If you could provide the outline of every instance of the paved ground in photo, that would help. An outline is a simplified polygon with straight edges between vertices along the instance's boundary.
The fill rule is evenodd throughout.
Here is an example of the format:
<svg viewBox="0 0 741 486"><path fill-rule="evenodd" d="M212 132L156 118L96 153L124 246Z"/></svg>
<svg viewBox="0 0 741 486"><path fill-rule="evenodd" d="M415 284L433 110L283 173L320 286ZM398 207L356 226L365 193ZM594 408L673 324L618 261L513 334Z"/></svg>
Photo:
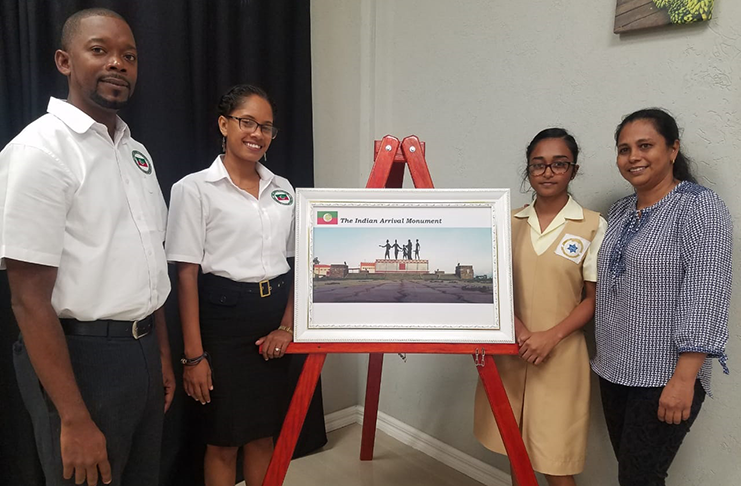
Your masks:
<svg viewBox="0 0 741 486"><path fill-rule="evenodd" d="M314 284L314 303L470 303L493 303L493 288L492 283L481 283L469 280L465 281L455 280L424 281L420 280L331 280L315 279Z"/></svg>

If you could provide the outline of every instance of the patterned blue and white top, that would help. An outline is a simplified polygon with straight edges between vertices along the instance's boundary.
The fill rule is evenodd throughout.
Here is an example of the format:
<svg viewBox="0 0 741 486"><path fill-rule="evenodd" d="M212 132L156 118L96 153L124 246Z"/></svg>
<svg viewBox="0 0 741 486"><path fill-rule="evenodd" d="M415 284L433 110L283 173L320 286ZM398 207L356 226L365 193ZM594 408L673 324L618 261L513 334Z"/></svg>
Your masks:
<svg viewBox="0 0 741 486"><path fill-rule="evenodd" d="M728 339L728 314L732 282L732 220L727 207L714 191L687 181L679 184L659 202L638 212L636 208L637 196L632 195L617 201L608 214L608 228L598 258L598 276L595 317L597 353L592 362L593 371L608 381L626 386L647 387L663 387L673 375L679 355L685 352L700 352L708 355L698 375L705 390L710 393L711 358L718 358L727 375L725 347Z"/></svg>

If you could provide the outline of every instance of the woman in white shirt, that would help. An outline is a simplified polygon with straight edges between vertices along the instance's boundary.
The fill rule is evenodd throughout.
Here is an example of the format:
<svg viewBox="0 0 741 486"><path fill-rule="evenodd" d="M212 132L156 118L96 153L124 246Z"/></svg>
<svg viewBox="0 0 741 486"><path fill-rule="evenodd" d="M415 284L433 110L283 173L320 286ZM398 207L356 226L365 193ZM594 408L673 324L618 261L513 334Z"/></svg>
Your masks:
<svg viewBox="0 0 741 486"><path fill-rule="evenodd" d="M184 342L184 388L187 394L204 405L204 433L207 446L204 462L206 486L235 485L238 448L243 447L245 481L249 484L262 484L273 449L273 436L279 431L286 378L286 362L280 359L293 338L293 294L291 272L293 252L294 191L288 180L274 174L259 162L279 130L273 125L273 109L265 91L250 85L236 85L220 99L218 124L223 137L223 153L207 169L188 175L173 186L167 232L166 249L168 260L178 264L178 295Z"/></svg>

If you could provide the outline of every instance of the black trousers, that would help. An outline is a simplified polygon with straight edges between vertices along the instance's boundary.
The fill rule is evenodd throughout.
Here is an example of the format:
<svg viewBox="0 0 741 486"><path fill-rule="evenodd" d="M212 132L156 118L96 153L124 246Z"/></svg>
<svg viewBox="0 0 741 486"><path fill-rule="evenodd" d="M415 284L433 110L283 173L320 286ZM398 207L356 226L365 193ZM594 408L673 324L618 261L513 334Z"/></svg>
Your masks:
<svg viewBox="0 0 741 486"><path fill-rule="evenodd" d="M78 336L66 336L74 374L83 399L94 421L106 438L108 458L112 469L112 486L158 486L164 402L161 364L157 339L154 332L139 339ZM38 380L21 337L14 345L13 354L17 379L24 403L31 416L37 448L48 486L74 486L74 478L64 481L60 449L60 435L61 427L59 414Z"/></svg>
<svg viewBox="0 0 741 486"><path fill-rule="evenodd" d="M670 466L684 438L697 417L705 397L705 392L698 379L695 384L694 396L689 419L676 425L663 422L657 418L660 397L664 387L632 387L615 384L600 377L600 386L603 408L611 442L618 461L619 481L620 486L663 486Z"/></svg>

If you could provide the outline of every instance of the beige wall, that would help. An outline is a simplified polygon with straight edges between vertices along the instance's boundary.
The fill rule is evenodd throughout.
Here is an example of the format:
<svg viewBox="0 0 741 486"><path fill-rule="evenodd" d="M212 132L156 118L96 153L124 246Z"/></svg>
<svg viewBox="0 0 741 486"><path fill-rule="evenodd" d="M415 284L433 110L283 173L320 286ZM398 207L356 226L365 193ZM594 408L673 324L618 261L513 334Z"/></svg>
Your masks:
<svg viewBox="0 0 741 486"><path fill-rule="evenodd" d="M390 132L400 138L414 133L427 143L427 159L437 187L512 187L514 206L524 203L529 197L519 192L524 149L530 138L543 127L562 124L573 132L582 146L581 173L570 189L583 205L606 213L611 203L631 190L616 171L612 132L624 114L653 104L671 109L684 129L683 146L694 159L701 182L719 193L735 216L741 213L741 200L738 158L741 148L741 1L716 1L716 18L706 24L618 36L612 33L615 1L582 0L538 2L495 2L488 0L312 0L312 31L316 187L363 187L372 165L372 141ZM468 356L410 356L406 364L391 354L386 360L380 410L475 457L505 469L507 462L483 449L471 435L473 393L477 376ZM715 398L707 401L670 472L669 484L685 486L703 484L731 485L741 483L741 333L738 322L741 289L736 285L731 315L730 376L723 376L716 365ZM366 359L343 356L328 363L323 380L328 413L362 401ZM609 446L598 397L595 392L588 462L579 484L615 486L616 464ZM736 228L735 273L739 277L741 223Z"/></svg>

